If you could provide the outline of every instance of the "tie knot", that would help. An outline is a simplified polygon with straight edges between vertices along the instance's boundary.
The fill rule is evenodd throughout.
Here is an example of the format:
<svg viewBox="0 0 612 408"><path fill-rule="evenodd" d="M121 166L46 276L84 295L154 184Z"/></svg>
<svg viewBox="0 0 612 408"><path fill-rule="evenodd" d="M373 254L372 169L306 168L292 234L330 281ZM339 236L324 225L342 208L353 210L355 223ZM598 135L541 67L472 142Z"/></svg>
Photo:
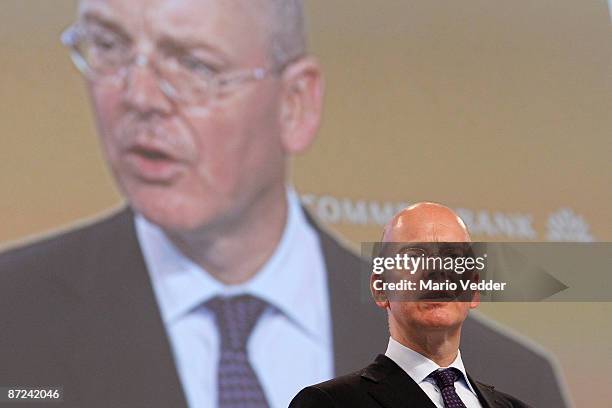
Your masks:
<svg viewBox="0 0 612 408"><path fill-rule="evenodd" d="M448 368L434 371L431 375L436 383L439 389L442 390L450 386L454 387L454 382L459 378L460 372L457 368Z"/></svg>
<svg viewBox="0 0 612 408"><path fill-rule="evenodd" d="M242 295L231 297L216 297L207 302L205 306L214 314L220 337L221 350L227 349L238 350L245 350L248 339L255 325L267 306L266 302L256 297L249 295Z"/></svg>

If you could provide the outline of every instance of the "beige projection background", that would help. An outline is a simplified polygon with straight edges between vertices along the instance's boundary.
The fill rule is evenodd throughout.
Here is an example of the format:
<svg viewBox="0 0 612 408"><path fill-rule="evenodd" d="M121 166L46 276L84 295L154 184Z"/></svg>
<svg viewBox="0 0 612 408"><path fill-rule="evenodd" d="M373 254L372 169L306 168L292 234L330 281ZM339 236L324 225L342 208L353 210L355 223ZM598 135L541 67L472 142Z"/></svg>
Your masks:
<svg viewBox="0 0 612 408"><path fill-rule="evenodd" d="M610 241L612 237L610 206L612 199L612 32L606 0L536 0L504 1L482 0L396 0L390 1L308 0L312 48L325 68L328 86L324 124L318 142L306 156L296 160L293 179L312 211L332 228L354 242L378 239L381 222L402 203L433 199L460 209L478 239L501 241L589 240ZM0 243L6 243L72 223L117 205L120 201L100 154L84 87L58 40L60 32L73 20L75 0L1 0L0 5L0 163L1 215ZM480 311L547 348L557 358L576 406L605 407L612 399L607 372L612 368L612 305L604 303L483 304Z"/></svg>

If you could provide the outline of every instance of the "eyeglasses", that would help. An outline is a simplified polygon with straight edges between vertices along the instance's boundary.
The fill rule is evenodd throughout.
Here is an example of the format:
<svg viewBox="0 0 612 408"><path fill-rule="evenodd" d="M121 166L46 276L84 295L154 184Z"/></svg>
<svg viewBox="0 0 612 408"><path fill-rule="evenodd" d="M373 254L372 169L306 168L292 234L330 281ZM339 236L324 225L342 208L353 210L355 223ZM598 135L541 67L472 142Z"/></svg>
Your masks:
<svg viewBox="0 0 612 408"><path fill-rule="evenodd" d="M140 53L136 53L130 40L110 30L100 27L86 27L77 23L64 31L61 36L61 41L70 51L72 61L83 75L94 81L117 84L124 82L130 68L134 64L141 67L151 65L158 78L160 88L168 98L189 103L201 103L216 97L221 89L231 85L236 85L249 81L259 81L271 75L281 72L284 68L257 68L218 73L209 63L180 50L169 50L155 53L152 58Z"/></svg>
<svg viewBox="0 0 612 408"><path fill-rule="evenodd" d="M397 255L411 257L411 258L428 257L456 258L461 257L474 257L474 243L452 242L445 243L427 242L419 243L385 242L380 244L377 253L386 256L393 256Z"/></svg>

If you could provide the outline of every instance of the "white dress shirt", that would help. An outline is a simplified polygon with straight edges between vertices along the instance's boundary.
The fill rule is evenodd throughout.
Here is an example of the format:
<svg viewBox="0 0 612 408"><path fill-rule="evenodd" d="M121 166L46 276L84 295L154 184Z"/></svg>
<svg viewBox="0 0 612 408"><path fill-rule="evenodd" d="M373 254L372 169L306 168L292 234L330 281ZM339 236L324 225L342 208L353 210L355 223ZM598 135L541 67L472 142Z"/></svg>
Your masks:
<svg viewBox="0 0 612 408"><path fill-rule="evenodd" d="M451 367L458 369L463 375L455 382L455 386L457 393L467 408L482 408L475 391L467 379L467 375L462 361L460 351L454 361L447 367L441 367L431 360L417 352L403 345L390 337L388 347L385 355L392 360L412 378L427 395L438 408L444 408L444 405L441 393L434 381L429 375L436 370Z"/></svg>
<svg viewBox="0 0 612 408"><path fill-rule="evenodd" d="M241 285L224 285L186 257L170 242L161 229L139 216L135 218L136 230L170 342L178 372L190 408L207 408L217 406L217 367L219 355L219 338L213 314L201 305L217 295L251 294L271 304L258 321L250 336L247 346L250 361L272 408L286 408L291 400L303 387L331 378L334 371L331 320L325 264L317 234L305 218L297 194L288 188L288 218L281 240L271 257L251 280Z"/></svg>

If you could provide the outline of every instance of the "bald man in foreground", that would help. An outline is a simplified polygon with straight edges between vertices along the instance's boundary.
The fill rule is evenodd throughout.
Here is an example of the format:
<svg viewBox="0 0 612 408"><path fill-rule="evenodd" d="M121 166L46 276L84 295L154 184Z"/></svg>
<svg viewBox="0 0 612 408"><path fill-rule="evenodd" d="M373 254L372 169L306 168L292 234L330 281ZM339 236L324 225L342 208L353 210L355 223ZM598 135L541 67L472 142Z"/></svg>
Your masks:
<svg viewBox="0 0 612 408"><path fill-rule="evenodd" d="M465 408L528 407L525 403L488 385L476 381L467 374L459 350L462 326L470 310L479 305L479 292L445 291L435 293L431 291L417 291L409 297L405 294L399 296L378 290L371 284L377 306L387 311L390 333L388 348L384 355L378 355L373 363L360 371L306 388L295 397L290 408L325 407L374 407ZM407 208L397 214L385 228L383 236L383 251L388 258L402 253L411 256L458 256L457 251L468 246L454 243L465 243L471 240L465 224L453 211L442 205L431 203L420 203ZM443 271L419 270L412 276L412 280L424 279L441 282L447 282L455 278ZM460 279L479 280L478 273L468 272ZM380 278L373 274L371 283Z"/></svg>

